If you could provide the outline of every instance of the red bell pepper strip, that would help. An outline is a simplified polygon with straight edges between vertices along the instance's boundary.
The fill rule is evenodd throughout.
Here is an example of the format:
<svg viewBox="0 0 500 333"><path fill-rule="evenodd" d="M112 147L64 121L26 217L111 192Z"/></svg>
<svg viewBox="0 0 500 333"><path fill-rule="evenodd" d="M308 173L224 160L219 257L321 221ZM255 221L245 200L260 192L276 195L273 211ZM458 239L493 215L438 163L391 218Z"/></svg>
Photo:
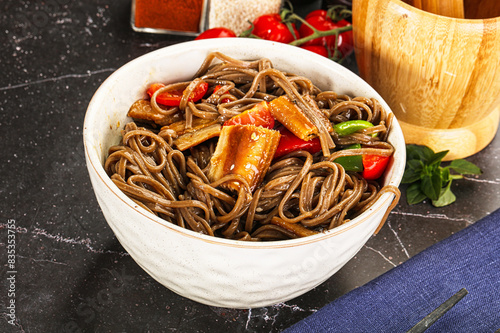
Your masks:
<svg viewBox="0 0 500 333"><path fill-rule="evenodd" d="M152 83L147 89L146 91L149 97L151 98L154 93L158 90L163 87L165 87L165 85L161 83Z"/></svg>
<svg viewBox="0 0 500 333"><path fill-rule="evenodd" d="M390 160L390 156L370 155L363 155L362 161L363 163L363 168L362 177L368 180L374 180L380 178L384 172Z"/></svg>
<svg viewBox="0 0 500 333"><path fill-rule="evenodd" d="M387 166L391 156L369 155L356 155L352 156L343 156L338 158L333 161L343 166L346 171L352 171L361 172L361 176L367 180L375 180L381 177L385 170ZM357 149L361 148L361 144L353 144L344 149Z"/></svg>
<svg viewBox="0 0 500 333"><path fill-rule="evenodd" d="M262 101L251 108L231 118L224 123L224 126L237 125L250 125L261 126L269 129L273 129L275 122L273 117L269 110L268 102Z"/></svg>
<svg viewBox="0 0 500 333"><path fill-rule="evenodd" d="M308 141L303 140L299 138L283 126L279 126L278 131L282 134L277 148L275 153L274 158L279 158L289 153L300 150L305 150L312 154L316 153L322 150L320 141L318 137L312 139Z"/></svg>
<svg viewBox="0 0 500 333"><path fill-rule="evenodd" d="M172 90L160 93L156 97L156 102L163 105L168 106L179 106L181 100L183 96L183 90ZM208 89L208 83L202 81L191 94L188 98L188 101L196 102L200 100L204 96ZM154 83L147 89L147 93L151 98L154 93L165 85L161 83Z"/></svg>

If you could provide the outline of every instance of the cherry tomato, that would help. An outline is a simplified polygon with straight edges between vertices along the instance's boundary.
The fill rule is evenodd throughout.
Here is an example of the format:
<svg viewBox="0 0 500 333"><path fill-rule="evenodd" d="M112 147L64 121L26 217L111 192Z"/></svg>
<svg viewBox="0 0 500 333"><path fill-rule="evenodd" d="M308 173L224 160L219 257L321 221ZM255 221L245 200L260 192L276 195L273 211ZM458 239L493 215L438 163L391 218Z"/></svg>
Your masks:
<svg viewBox="0 0 500 333"><path fill-rule="evenodd" d="M160 93L156 96L156 102L163 105L168 106L179 106L181 100L183 96L183 90L172 90ZM201 82L188 98L188 102L189 101L195 102L200 100L204 96L208 89L208 83L204 82ZM154 83L147 89L147 93L151 98L156 91L165 86L161 83Z"/></svg>
<svg viewBox="0 0 500 333"><path fill-rule="evenodd" d="M224 123L224 126L237 125L251 125L260 126L271 129L273 128L275 123L274 119L269 110L268 102L262 101L251 108L231 118Z"/></svg>
<svg viewBox="0 0 500 333"><path fill-rule="evenodd" d="M307 45L305 46L299 46L302 48L318 54L325 57L328 57L328 51L324 46L320 45Z"/></svg>
<svg viewBox="0 0 500 333"><path fill-rule="evenodd" d="M263 39L284 43L289 43L298 38L299 34L297 30L293 24L292 25L293 30L295 34L295 38L294 36L287 26L281 19L280 14L268 14L257 17L253 22L254 27L252 33L253 34Z"/></svg>
<svg viewBox="0 0 500 333"><path fill-rule="evenodd" d="M305 19L308 23L318 30L323 31L331 30L349 25L351 24L344 19L337 22L334 22L327 14L327 10L315 10L307 15ZM353 52L353 39L352 30L340 34L338 40L338 49L344 58ZM322 45L328 48L332 54L335 50L335 35L331 35L311 40L303 44L303 46L314 45ZM313 30L303 23L299 28L300 38L306 37L312 34Z"/></svg>
<svg viewBox="0 0 500 333"><path fill-rule="evenodd" d="M216 27L204 31L195 38L195 40L207 39L216 38L233 37L237 37L237 35L231 30L227 28L221 27Z"/></svg>

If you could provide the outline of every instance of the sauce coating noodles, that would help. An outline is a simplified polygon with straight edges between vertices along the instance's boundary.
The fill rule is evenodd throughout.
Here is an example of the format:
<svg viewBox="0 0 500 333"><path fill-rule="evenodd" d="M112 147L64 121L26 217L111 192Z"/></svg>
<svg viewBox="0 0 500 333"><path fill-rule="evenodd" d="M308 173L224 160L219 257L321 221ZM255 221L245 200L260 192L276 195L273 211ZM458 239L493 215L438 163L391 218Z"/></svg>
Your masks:
<svg viewBox="0 0 500 333"><path fill-rule="evenodd" d="M394 186L381 186L377 181L368 181L355 172L348 172L334 160L342 156L369 154L391 156L395 150L387 140L393 113L387 113L376 99L361 97L352 97L318 89L308 78L277 70L268 59L245 61L234 59L220 53L209 54L192 81L170 84L156 92L145 103L152 113L161 116L161 121L137 121L126 124L121 144L111 147L104 168L117 187L143 208L167 221L196 232L219 237L249 241L289 239L311 235L340 226L369 208L384 192L394 193L395 198L384 219L400 198L399 190ZM172 123L182 121L184 132L197 137L198 126L219 126L229 119L251 108L263 100L269 102L282 95L288 96L317 127L322 150L314 154L300 149L272 161L262 178L262 182L253 191L247 179L239 174L226 174L214 181L209 179L212 158L217 148L218 136L209 138L182 151L175 146L180 134L172 129ZM367 120L374 126L342 137L330 129L332 125L351 120ZM156 97L163 92L184 89L179 105L168 108L156 102ZM208 83L209 89L203 99L195 102L188 100L190 93L196 90L201 81ZM362 144L359 149L341 149L354 144ZM236 183L240 186L227 186Z"/></svg>

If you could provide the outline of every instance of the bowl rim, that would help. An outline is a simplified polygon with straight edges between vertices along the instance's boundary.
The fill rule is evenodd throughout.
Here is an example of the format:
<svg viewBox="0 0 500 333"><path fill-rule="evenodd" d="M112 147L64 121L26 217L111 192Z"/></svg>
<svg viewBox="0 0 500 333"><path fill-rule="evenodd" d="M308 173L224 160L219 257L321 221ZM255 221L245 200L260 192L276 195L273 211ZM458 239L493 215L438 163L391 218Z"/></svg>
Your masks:
<svg viewBox="0 0 500 333"><path fill-rule="evenodd" d="M99 181L118 199L129 208L152 222L156 223L180 235L212 244L222 245L235 248L262 249L273 249L303 246L325 240L348 231L366 222L375 215L379 213L380 208L391 203L395 196L393 193L385 193L368 209L363 213L342 225L315 235L293 239L270 241L253 242L229 239L201 234L169 222L149 212L138 205L115 185L105 171L96 151L89 148L92 138L91 130L88 125L95 112L91 112L95 107L96 101L110 83L123 72L136 63L146 60L164 52L186 49L192 49L195 45L207 52L214 47L214 39L208 39L183 42L158 49L144 54L129 61L117 69L106 78L97 89L91 99L86 110L83 125L83 138L84 148L87 164L87 168L93 170ZM325 65L336 67L335 70L342 72L347 75L354 75L356 81L366 89L370 90L374 96L388 112L392 113L391 109L378 93L365 81L355 73L343 66L329 59L306 50L291 45L250 38L218 38L216 43L226 46L233 44L247 45L252 43L256 47L263 43L269 46L285 48L289 51L302 53ZM393 175L387 184L398 187L402 178L404 167L404 163L393 163ZM404 140L401 128L395 116L392 123L391 132L397 132ZM399 151L401 159L405 159L405 151Z"/></svg>

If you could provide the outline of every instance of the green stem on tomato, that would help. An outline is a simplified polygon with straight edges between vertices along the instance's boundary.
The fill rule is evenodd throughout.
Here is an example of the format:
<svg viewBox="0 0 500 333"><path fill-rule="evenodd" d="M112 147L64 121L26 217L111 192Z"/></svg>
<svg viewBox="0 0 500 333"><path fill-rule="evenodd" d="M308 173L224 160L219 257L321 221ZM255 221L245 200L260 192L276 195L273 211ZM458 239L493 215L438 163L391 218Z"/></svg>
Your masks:
<svg viewBox="0 0 500 333"><path fill-rule="evenodd" d="M299 46L311 40L322 37L335 35L337 36L341 33L346 32L352 30L352 26L348 25L350 26L346 26L330 30L325 31L321 31L314 28L312 28L313 32L314 33L310 35L300 39L291 42L288 44L295 46Z"/></svg>
<svg viewBox="0 0 500 333"><path fill-rule="evenodd" d="M291 33L294 39L298 38L299 36L296 35L295 30L295 28L294 30L291 22L285 22L286 25L288 29Z"/></svg>
<svg viewBox="0 0 500 333"><path fill-rule="evenodd" d="M250 25L250 27L246 30L242 31L238 37L247 37L256 38L258 37L252 34L254 27L253 23L251 21L247 21Z"/></svg>
<svg viewBox="0 0 500 333"><path fill-rule="evenodd" d="M329 17L335 22L345 19L349 17L352 17L352 11L346 8L345 6L341 5L336 5L328 8L327 12L327 16Z"/></svg>
<svg viewBox="0 0 500 333"><path fill-rule="evenodd" d="M290 10L285 8L282 11L280 15L284 23L285 22L292 22L296 20L301 22L301 24L307 25L313 32L313 34L300 39L295 40L289 43L288 45L299 46L309 41L317 38L329 36L336 35L338 40L338 35L344 32L352 30L352 26L350 25L330 30L324 31L318 30L303 18L300 16L294 13Z"/></svg>

